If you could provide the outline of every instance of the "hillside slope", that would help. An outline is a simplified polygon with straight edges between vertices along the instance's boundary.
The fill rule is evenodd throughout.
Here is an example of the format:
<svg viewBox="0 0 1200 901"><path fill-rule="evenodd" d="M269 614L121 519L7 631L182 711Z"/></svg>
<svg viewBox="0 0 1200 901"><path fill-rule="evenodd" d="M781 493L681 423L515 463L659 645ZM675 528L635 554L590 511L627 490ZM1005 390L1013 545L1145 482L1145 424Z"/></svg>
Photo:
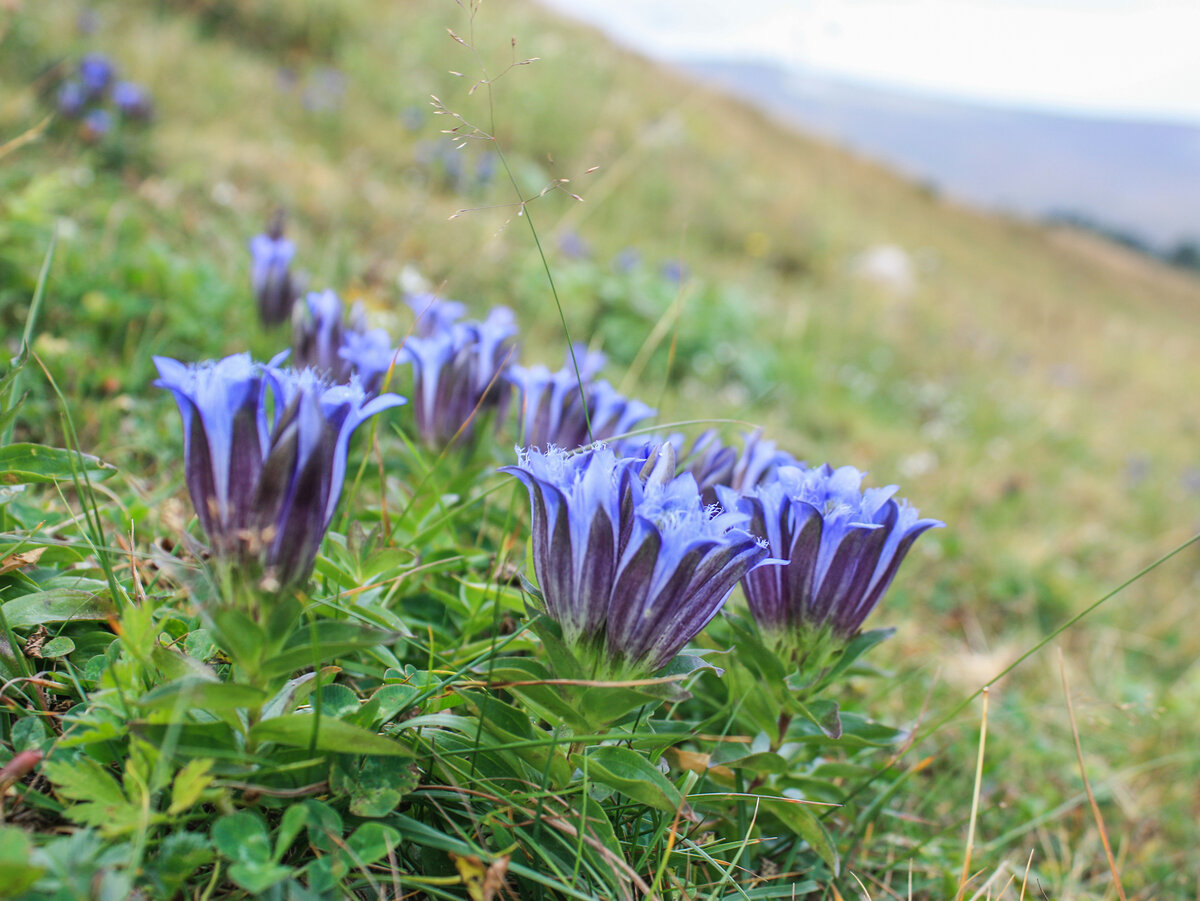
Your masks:
<svg viewBox="0 0 1200 901"><path fill-rule="evenodd" d="M473 19L455 3L286 3L281 0L97 3L98 30L79 32L80 3L20 3L0 27L0 144L43 119L53 66L101 49L154 92L155 122L122 156L86 149L61 130L0 160L0 314L6 351L13 349L53 222L65 216L39 349L66 392L95 400L77 413L88 449L149 472L162 452L109 425L116 412L161 419L168 400L133 401L151 380L151 352L196 356L274 343L255 323L247 289L245 241L281 206L313 287L340 287L403 335L398 282L407 264L477 311L505 302L526 322L526 356L556 364L566 342L527 221L536 224L574 338L601 343L636 394L673 419L762 424L775 440L809 462L855 463L951 527L924 543L877 618L901 630L880 655L903 677L883 694L911 722L924 701L945 711L1053 628L1194 532L1200 520L1200 407L1200 283L1095 241L953 206L886 170L783 127L764 114L623 51L527 2L492 2ZM1195 748L1200 636L1191 628L1197 556L1189 551L1134 585L1062 638L1088 751L1133 888L1164 898L1200 866L1194 809ZM1067 898L1100 891L1107 874L1081 797L1054 659L1043 653L1000 687L993 706L980 867L1021 866L1032 848L1042 881ZM896 806L927 850L920 866L954 868L970 801L976 722L964 715L922 749L938 761ZM892 244L911 265L911 284L864 277L864 254ZM530 201L523 217L495 151L501 150L525 198L564 177L583 204L557 189ZM92 351L82 325L103 336L95 366L80 366ZM677 261L688 271L678 284L658 270ZM463 118L431 115L431 94ZM613 262L630 247L640 258L629 271ZM458 126L466 140L461 151L440 130ZM588 251L568 254L575 235Z"/></svg>

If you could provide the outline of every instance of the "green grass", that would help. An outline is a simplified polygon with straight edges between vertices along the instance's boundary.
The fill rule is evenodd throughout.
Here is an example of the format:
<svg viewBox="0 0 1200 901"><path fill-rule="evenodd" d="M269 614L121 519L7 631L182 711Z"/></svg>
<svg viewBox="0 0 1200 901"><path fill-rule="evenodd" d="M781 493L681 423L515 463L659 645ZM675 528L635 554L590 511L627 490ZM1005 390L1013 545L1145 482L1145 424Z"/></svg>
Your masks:
<svg viewBox="0 0 1200 901"><path fill-rule="evenodd" d="M950 528L922 539L874 622L899 628L874 654L893 678L853 682L852 700L892 723L934 722L1064 621L1196 532L1200 499L1184 480L1200 463L1192 389L1200 376L1200 284L1092 239L968 211L630 55L523 2L486 4L473 24L478 57L445 33L471 34L466 12L454 4L289 3L254 0L100 3L101 30L89 38L75 32L76 3L28 3L0 15L0 145L44 118L53 66L96 48L154 91L157 120L117 151L84 148L56 121L45 138L0 158L0 328L7 354L15 353L52 233L59 238L33 347L67 398L82 449L118 465L120 478L98 486L110 545L133 534L138 549L178 535L190 514L181 484L179 440L170 401L150 390L154 352L193 359L247 348L264 358L286 340L257 326L246 283L245 241L282 205L312 286L342 289L403 336L397 280L407 263L478 313L497 302L517 310L526 358L557 365L565 347L555 301L510 184L458 193L415 159L453 121L431 115L430 94L497 139L526 199L560 176L584 203L556 191L529 202L573 337L601 341L619 371L637 362L642 371L626 390L661 408L660 421L706 419L754 422L802 459L859 465L875 484L901 483L905 495ZM1087 765L1130 897L1194 897L1200 860L1194 803L1200 639L1190 628L1198 561L1193 547L1138 581L1061 636ZM1048 647L993 688L972 868L1017 872L992 884L991 897L1015 898L1031 851L1029 897L1115 897L1077 767L1055 655ZM953 897L965 849L980 711L974 704L908 753L888 776L927 760L861 821L850 864L874 897L906 896L910 860L918 897ZM898 297L854 277L852 256L878 243L898 243L922 262L914 293ZM67 445L54 393L31 365L16 438ZM300 96L326 66L345 73L346 91L336 111L307 112ZM20 523L79 510L79 494L64 486L61 498L43 490ZM40 564L63 567L92 558L82 532L61 528L74 547L47 550ZM592 261L570 261L554 251L557 234L578 231L594 248ZM676 258L691 269L681 295L656 270ZM165 606L157 626L182 637L195 625ZM619 275L609 261L627 246L641 253L641 268ZM657 347L639 351L677 300L678 318ZM669 822L624 822L623 838L661 833ZM527 56L539 58L468 94L477 80ZM569 859L571 848L541 836L549 861ZM475 141L460 152L470 168L488 145ZM473 845L463 817L456 854ZM422 111L415 132L401 122L410 109ZM441 541L412 525L414 543ZM837 888L848 899L859 890L844 877Z"/></svg>

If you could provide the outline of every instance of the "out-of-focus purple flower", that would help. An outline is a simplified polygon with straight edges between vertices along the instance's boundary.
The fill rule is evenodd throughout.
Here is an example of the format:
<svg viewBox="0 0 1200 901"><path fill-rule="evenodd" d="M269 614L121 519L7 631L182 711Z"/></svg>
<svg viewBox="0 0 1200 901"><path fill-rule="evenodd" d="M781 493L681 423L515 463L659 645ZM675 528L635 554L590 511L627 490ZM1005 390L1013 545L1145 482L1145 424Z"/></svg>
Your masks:
<svg viewBox="0 0 1200 901"><path fill-rule="evenodd" d="M114 68L111 62L105 57L99 54L89 54L80 61L78 70L80 80L85 91L90 99L98 98L107 90L114 77Z"/></svg>
<svg viewBox="0 0 1200 901"><path fill-rule="evenodd" d="M72 80L62 82L57 91L57 105L60 113L69 118L76 118L81 114L86 102L86 95L83 87L79 82Z"/></svg>
<svg viewBox="0 0 1200 901"><path fill-rule="evenodd" d="M601 445L571 456L558 448L518 450L518 465L500 468L521 480L529 492L532 509L532 547L535 572L548 615L560 625L565 641L591 658L595 675L618 677L653 673L667 664L716 614L739 579L767 558L766 549L745 530L746 516L703 507L692 476L674 476L675 462L670 446L664 446L648 461L620 457Z"/></svg>
<svg viewBox="0 0 1200 901"><path fill-rule="evenodd" d="M848 465L835 470L826 464L815 469L781 466L776 477L740 498L730 489L718 488L722 503L750 516L750 531L767 541L772 557L788 560L787 565L753 571L742 581L748 605L760 628L784 647L807 648L830 633L839 642L852 638L883 596L915 539L927 529L945 525L934 519L920 519L917 509L892 498L897 486L860 490L863 473Z"/></svg>
<svg viewBox="0 0 1200 901"><path fill-rule="evenodd" d="M404 403L404 398L390 394L368 400L359 384L332 385L312 370L297 371L253 363L247 353L190 366L168 358L154 358L161 378L154 384L173 392L183 420L187 485L200 521L218 557L237 563L256 562L281 586L299 585L308 577L320 544L336 509L344 478L350 436L361 423L385 409Z"/></svg>
<svg viewBox="0 0 1200 901"><path fill-rule="evenodd" d="M349 381L352 366L339 354L348 331L366 329L360 306L352 313L349 329L344 322L344 307L341 299L333 290L321 292L309 292L303 305L298 303L293 307L293 363L298 368L312 368L335 382L342 383Z"/></svg>
<svg viewBox="0 0 1200 901"><path fill-rule="evenodd" d="M499 159L498 155L491 151L486 151L480 155L475 168L475 179L478 186L485 186L489 184L495 176L498 169Z"/></svg>
<svg viewBox="0 0 1200 901"><path fill-rule="evenodd" d="M80 136L86 143L95 143L100 141L111 131L113 122L111 113L104 109L93 109L84 116L80 125Z"/></svg>
<svg viewBox="0 0 1200 901"><path fill-rule="evenodd" d="M525 446L547 447L551 445L570 450L594 441L606 441L628 431L641 421L653 415L655 411L640 401L623 398L607 381L593 381L594 375L604 366L605 356L598 352L589 352L577 345L574 363L569 354L562 369L552 373L544 366L512 366L507 376L518 391L521 442ZM585 398L587 410L586 418L584 411Z"/></svg>
<svg viewBox="0 0 1200 901"><path fill-rule="evenodd" d="M587 242L575 231L566 231L559 235L557 244L560 251L566 258L573 260L585 260L591 256L591 249Z"/></svg>
<svg viewBox="0 0 1200 901"><path fill-rule="evenodd" d="M495 409L501 417L511 391L503 376L515 349L516 325L510 310L496 306L483 322L454 323L439 331L424 337L409 337L400 348L399 362L412 363L414 416L418 433L425 444L431 447L446 447L460 433L465 437L471 435L475 417L484 410Z"/></svg>
<svg viewBox="0 0 1200 901"><path fill-rule="evenodd" d="M387 332L381 329L348 331L345 335L339 354L349 365L368 394L374 394L381 391L386 375L398 361L399 351L393 344Z"/></svg>
<svg viewBox="0 0 1200 901"><path fill-rule="evenodd" d="M147 120L151 117L152 107L149 96L145 88L132 82L120 81L115 84L112 91L112 101L122 115L129 119L141 121Z"/></svg>
<svg viewBox="0 0 1200 901"><path fill-rule="evenodd" d="M450 331L453 325L466 314L466 306L458 301L444 299L430 293L418 293L405 296L405 302L413 311L417 318L413 333L421 338Z"/></svg>
<svg viewBox="0 0 1200 901"><path fill-rule="evenodd" d="M617 271L623 273L628 273L634 270L641 262L641 255L635 248L626 248L618 253L613 260L613 268Z"/></svg>
<svg viewBox="0 0 1200 901"><path fill-rule="evenodd" d="M661 267L660 271L663 278L675 284L680 284L686 280L689 276L689 269L682 261L676 260L671 260L664 263Z"/></svg>
<svg viewBox="0 0 1200 901"><path fill-rule="evenodd" d="M354 377L369 396L380 391L384 377L398 355L386 331L380 329L368 330L364 309L357 302L344 318L344 304L334 291L308 293L305 304L296 304L294 309L293 360L297 368L312 368L337 383L347 383Z"/></svg>
<svg viewBox="0 0 1200 901"><path fill-rule="evenodd" d="M252 258L251 269L251 278L262 321L267 325L275 325L286 321L299 294L299 288L290 271L290 265L295 253L294 245L283 236L282 217L277 215L267 232L253 237L248 245Z"/></svg>
<svg viewBox="0 0 1200 901"><path fill-rule="evenodd" d="M424 124L425 118L425 112L419 107L406 107L400 114L400 120L407 131L414 132L419 131Z"/></svg>
<svg viewBox="0 0 1200 901"><path fill-rule="evenodd" d="M716 486L725 486L739 493L749 492L777 472L780 466L798 466L798 462L791 454L776 449L774 441L763 440L760 428L743 434L743 450L739 453L734 447L724 444L715 430L705 430L685 453L680 453L680 469L693 474L707 503L716 502Z"/></svg>
<svg viewBox="0 0 1200 901"><path fill-rule="evenodd" d="M302 97L302 104L307 111L320 113L335 111L340 105L346 91L347 79L341 71L331 67L323 67L315 73L305 88Z"/></svg>

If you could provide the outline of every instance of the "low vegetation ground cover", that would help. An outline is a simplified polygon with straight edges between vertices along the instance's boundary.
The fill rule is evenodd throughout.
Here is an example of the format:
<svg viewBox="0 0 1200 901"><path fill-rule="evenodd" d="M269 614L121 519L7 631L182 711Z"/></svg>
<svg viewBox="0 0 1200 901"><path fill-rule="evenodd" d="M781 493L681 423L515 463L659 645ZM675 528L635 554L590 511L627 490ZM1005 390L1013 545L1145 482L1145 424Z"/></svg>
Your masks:
<svg viewBox="0 0 1200 901"><path fill-rule="evenodd" d="M486 7L240 1L213 3L14 4L0 12L0 309L4 349L0 508L0 811L0 897L332 896L529 897L1019 897L1117 897L1117 889L1080 775L1089 777L1127 897L1195 896L1198 640L1190 626L1198 557L1187 547L1060 634L1055 630L1195 533L1200 490L1194 413L1200 286L1075 236L973 214L659 70L521 2ZM754 425L799 461L856 465L949 525L921 537L869 626L898 630L824 685L791 683L754 642L741 589L696 643L685 683L601 685L559 648L528 539L529 496L496 467L517 464L520 410L471 410L473 435L425 440L409 366L388 364L389 387L410 401L365 423L349 445L344 491L299 602L235 597L250 621L217 615L235 592L190 501L180 417L155 356L193 362L247 352L263 363L292 342L288 326L260 325L246 245L280 207L308 289L334 289L400 346L423 328L402 297L425 291L464 301L474 321L498 304L514 310L521 364L560 367L572 338L606 354L613 391L659 411L636 425L696 435L715 426L731 447ZM153 98L152 117L123 119L113 100L107 130L61 113L60 89L97 52ZM899 245L912 266L911 283L879 282L861 264L880 245ZM988 683L988 738L976 779L982 699L965 702ZM996 683L994 678L1052 634L1054 641Z"/></svg>

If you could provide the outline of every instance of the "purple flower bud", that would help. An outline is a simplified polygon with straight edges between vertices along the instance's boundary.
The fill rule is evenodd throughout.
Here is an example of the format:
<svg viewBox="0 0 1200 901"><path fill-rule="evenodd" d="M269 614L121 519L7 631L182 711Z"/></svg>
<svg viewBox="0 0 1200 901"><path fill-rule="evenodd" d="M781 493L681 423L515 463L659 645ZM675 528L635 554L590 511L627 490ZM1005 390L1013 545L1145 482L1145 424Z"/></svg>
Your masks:
<svg viewBox="0 0 1200 901"><path fill-rule="evenodd" d="M744 579L743 586L751 612L761 628L785 644L828 630L843 642L854 636L886 591L915 539L927 529L945 525L937 520L924 519L905 501L892 499L897 486L860 490L863 474L849 465L835 470L826 464L813 470L784 465L776 477L739 499L730 489L717 489L723 503L750 516L750 530L767 541L772 556L788 561L785 566L755 570Z"/></svg>
<svg viewBox="0 0 1200 901"><path fill-rule="evenodd" d="M142 121L148 120L151 116L152 108L148 93L142 86L128 81L120 81L115 84L112 91L112 101L122 115L128 119Z"/></svg>
<svg viewBox="0 0 1200 901"><path fill-rule="evenodd" d="M99 54L89 54L80 61L79 68L79 76L85 91L90 99L96 99L106 91L114 77L114 69L110 61L105 57Z"/></svg>
<svg viewBox="0 0 1200 901"><path fill-rule="evenodd" d="M69 118L76 118L81 114L86 102L86 94L83 87L79 82L72 80L62 82L57 91L57 104L60 113Z"/></svg>
<svg viewBox="0 0 1200 901"><path fill-rule="evenodd" d="M465 437L472 433L474 417L484 409L494 409L502 417L510 392L504 373L514 353L516 328L511 311L498 306L492 310L484 322L455 323L427 337L409 337L401 347L400 362L412 363L414 415L419 436L430 447L446 447L460 432Z"/></svg>
<svg viewBox="0 0 1200 901"><path fill-rule="evenodd" d="M529 491L532 508L532 549L535 573L550 617L561 626L564 639L578 650L593 654L597 674L615 676L652 673L664 667L716 614L739 579L767 558L766 548L741 528L748 517L703 506L691 475L674 476L675 460L669 446L663 446L648 460L619 457L602 445L571 456L558 448L518 450L519 465L500 468L520 479Z"/></svg>
<svg viewBox="0 0 1200 901"><path fill-rule="evenodd" d="M404 398L390 394L368 400L359 384L332 385L311 370L297 371L253 363L247 353L190 366L166 357L154 358L161 377L155 384L173 392L183 420L188 491L216 556L234 563L256 563L282 586L298 585L307 578L336 508L344 479L350 436L361 423L382 410L404 403Z"/></svg>
<svg viewBox="0 0 1200 901"><path fill-rule="evenodd" d="M282 227L277 222L270 232L253 236L248 247L252 257L251 278L259 309L261 319L265 325L275 325L286 321L299 294L299 290L290 272L290 264L295 252L294 244L282 236Z"/></svg>

